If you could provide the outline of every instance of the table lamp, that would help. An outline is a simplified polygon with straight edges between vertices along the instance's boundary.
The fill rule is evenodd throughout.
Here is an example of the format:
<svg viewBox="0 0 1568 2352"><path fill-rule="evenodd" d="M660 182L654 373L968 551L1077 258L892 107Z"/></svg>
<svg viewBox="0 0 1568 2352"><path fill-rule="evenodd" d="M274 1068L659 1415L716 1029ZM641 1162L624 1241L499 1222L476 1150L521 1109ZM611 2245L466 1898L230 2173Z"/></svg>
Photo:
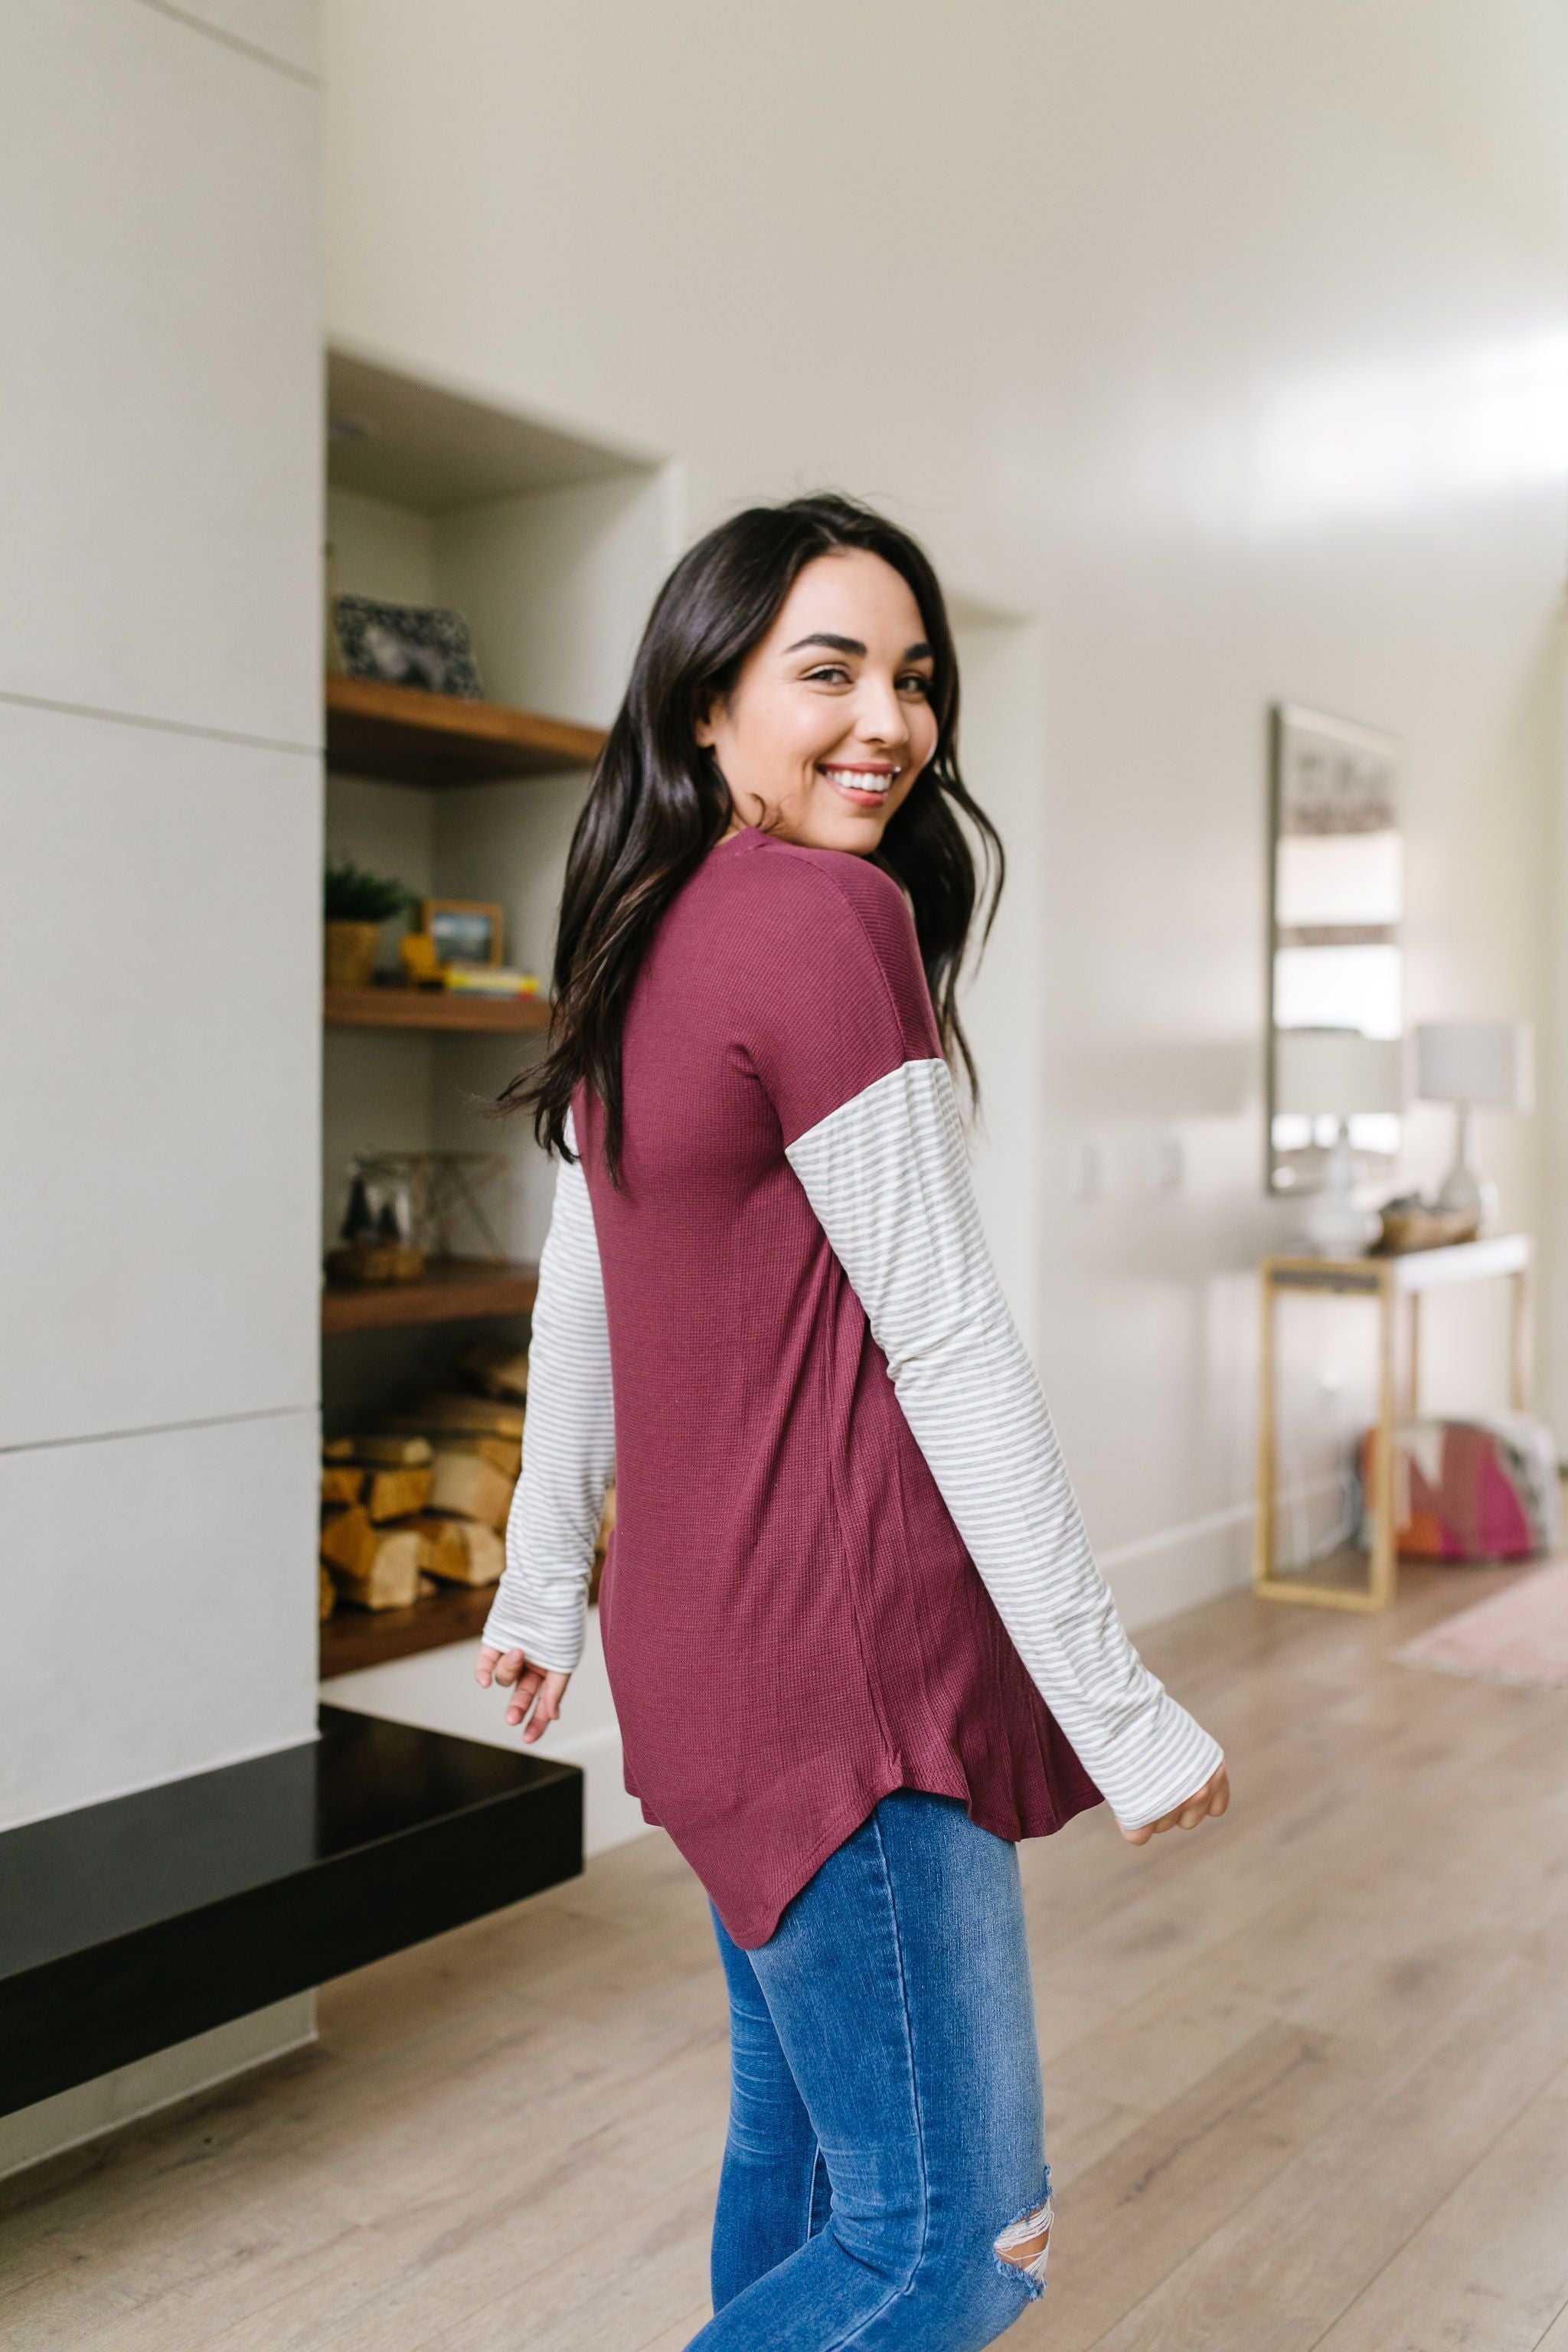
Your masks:
<svg viewBox="0 0 1568 2352"><path fill-rule="evenodd" d="M1527 1112L1533 1108L1533 1031L1527 1020L1417 1024L1415 1095L1422 1099L1454 1103L1458 1108L1454 1161L1437 1194L1438 1207L1477 1213L1482 1231L1492 1229L1497 1219L1498 1197L1496 1183L1474 1171L1469 1162L1469 1125L1472 1108L1489 1108Z"/></svg>
<svg viewBox="0 0 1568 2352"><path fill-rule="evenodd" d="M1380 1235L1382 1221L1376 1213L1359 1208L1353 1200L1354 1163L1349 1135L1348 1118L1358 1113L1398 1113L1405 1102L1403 1039L1373 1038L1349 1028L1281 1028L1275 1033L1275 1108L1278 1111L1336 1118L1339 1130L1325 1164L1323 1189L1305 1201L1305 1237L1315 1251L1329 1257L1359 1255Z"/></svg>

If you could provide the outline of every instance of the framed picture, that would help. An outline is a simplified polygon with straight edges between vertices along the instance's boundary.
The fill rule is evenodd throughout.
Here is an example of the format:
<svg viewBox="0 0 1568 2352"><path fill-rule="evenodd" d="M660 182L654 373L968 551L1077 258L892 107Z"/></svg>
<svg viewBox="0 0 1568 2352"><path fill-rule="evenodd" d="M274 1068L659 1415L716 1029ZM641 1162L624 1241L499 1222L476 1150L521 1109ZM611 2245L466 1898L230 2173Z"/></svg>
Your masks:
<svg viewBox="0 0 1568 2352"><path fill-rule="evenodd" d="M420 930L433 941L438 963L473 966L500 965L503 959L503 910L500 904L435 898L423 900L420 907Z"/></svg>
<svg viewBox="0 0 1568 2352"><path fill-rule="evenodd" d="M1398 1093L1389 1077L1390 1052L1404 1030L1403 841L1398 804L1403 744L1383 730L1285 703L1272 709L1268 1189L1275 1194L1317 1189L1342 1122L1361 1175L1391 1175L1401 1139Z"/></svg>
<svg viewBox="0 0 1568 2352"><path fill-rule="evenodd" d="M466 618L456 610L395 604L355 595L340 595L333 604L337 640L346 674L465 698L481 698L482 691Z"/></svg>

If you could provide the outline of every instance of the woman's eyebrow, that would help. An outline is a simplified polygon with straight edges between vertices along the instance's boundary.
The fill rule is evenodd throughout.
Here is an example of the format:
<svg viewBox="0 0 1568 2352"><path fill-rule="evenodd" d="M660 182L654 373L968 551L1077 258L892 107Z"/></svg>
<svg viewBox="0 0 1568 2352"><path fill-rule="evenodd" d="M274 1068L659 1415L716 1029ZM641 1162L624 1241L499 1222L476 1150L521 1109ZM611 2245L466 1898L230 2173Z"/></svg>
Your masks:
<svg viewBox="0 0 1568 2352"><path fill-rule="evenodd" d="M867 655L867 646L860 641L831 633L816 633L799 640L784 650L788 654L809 646L817 646L863 657ZM932 656L932 646L923 639L913 644L906 649L903 659L907 661Z"/></svg>
<svg viewBox="0 0 1568 2352"><path fill-rule="evenodd" d="M816 633L803 638L784 650L789 653L812 646L818 646L864 657L868 650L864 643L847 636L827 633Z"/></svg>

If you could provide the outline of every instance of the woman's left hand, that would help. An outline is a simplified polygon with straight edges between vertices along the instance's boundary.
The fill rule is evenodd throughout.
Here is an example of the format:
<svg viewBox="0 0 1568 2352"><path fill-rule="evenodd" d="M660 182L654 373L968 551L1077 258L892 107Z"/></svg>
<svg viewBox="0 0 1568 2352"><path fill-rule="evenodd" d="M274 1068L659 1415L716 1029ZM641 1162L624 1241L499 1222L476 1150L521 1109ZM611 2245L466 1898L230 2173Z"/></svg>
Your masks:
<svg viewBox="0 0 1568 2352"><path fill-rule="evenodd" d="M523 1724L521 1738L530 1744L538 1739L550 1723L559 1719L562 1700L571 1674L530 1664L521 1647L503 1652L481 1643L475 1664L475 1679L481 1688L489 1688L492 1679L505 1686L516 1685L503 1718L510 1725Z"/></svg>
<svg viewBox="0 0 1568 2352"><path fill-rule="evenodd" d="M1229 1786L1226 1769L1223 1761L1203 1788L1152 1822L1130 1829L1119 1823L1122 1835L1130 1843L1143 1844L1157 1833L1173 1827L1193 1828L1207 1817L1222 1815L1229 1804Z"/></svg>

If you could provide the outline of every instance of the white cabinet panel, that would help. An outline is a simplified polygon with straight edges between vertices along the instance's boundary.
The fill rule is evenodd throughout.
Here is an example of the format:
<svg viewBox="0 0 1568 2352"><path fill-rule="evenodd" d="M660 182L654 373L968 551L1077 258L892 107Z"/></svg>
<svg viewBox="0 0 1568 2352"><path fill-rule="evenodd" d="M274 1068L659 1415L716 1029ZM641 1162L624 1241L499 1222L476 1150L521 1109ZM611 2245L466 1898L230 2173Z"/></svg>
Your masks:
<svg viewBox="0 0 1568 2352"><path fill-rule="evenodd" d="M5 1639L0 1645L0 1829L315 1737L318 1418L309 1412L247 1421L0 1454L0 1520L6 1531Z"/></svg>
<svg viewBox="0 0 1568 2352"><path fill-rule="evenodd" d="M319 739L321 379L316 203L317 94L304 83L153 9L119 0L53 0L47 8L8 7L0 88L0 214L8 223L0 293L5 321L5 398L0 413L0 498L8 555L0 575L0 690L309 744Z"/></svg>
<svg viewBox="0 0 1568 2352"><path fill-rule="evenodd" d="M318 1391L321 772L313 758L0 703L0 1446L315 1402Z"/></svg>

